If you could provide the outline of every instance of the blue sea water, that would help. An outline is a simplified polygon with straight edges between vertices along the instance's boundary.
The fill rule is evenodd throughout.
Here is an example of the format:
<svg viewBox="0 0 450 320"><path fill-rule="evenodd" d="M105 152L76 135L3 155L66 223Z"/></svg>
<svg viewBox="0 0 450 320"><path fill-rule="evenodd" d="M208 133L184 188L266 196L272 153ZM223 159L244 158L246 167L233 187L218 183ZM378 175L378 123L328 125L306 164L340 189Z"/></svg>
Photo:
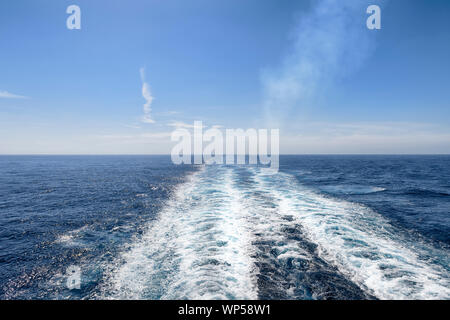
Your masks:
<svg viewBox="0 0 450 320"><path fill-rule="evenodd" d="M281 156L279 174L270 174L258 166L174 166L168 156L0 156L0 299L450 299L450 156ZM69 289L66 284L68 266L78 266L81 271L81 289Z"/></svg>

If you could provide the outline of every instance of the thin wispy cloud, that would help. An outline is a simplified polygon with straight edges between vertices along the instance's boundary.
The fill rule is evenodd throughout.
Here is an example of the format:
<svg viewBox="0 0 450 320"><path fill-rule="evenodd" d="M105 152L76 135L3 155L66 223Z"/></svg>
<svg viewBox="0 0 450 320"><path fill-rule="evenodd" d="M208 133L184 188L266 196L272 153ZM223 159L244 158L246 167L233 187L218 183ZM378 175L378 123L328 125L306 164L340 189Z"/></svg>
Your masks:
<svg viewBox="0 0 450 320"><path fill-rule="evenodd" d="M11 93L7 91L0 91L0 98L13 99L28 99L28 97Z"/></svg>
<svg viewBox="0 0 450 320"><path fill-rule="evenodd" d="M150 85L146 82L145 75L145 68L141 68L140 70L140 74L142 82L142 95L146 102L143 106L143 109L144 115L141 120L145 123L155 123L151 116L151 112L152 110L151 106L154 99L152 95Z"/></svg>
<svg viewBox="0 0 450 320"><path fill-rule="evenodd" d="M272 122L280 122L292 108L301 109L310 104L313 99L329 85L339 78L346 76L361 66L371 51L372 41L366 32L363 13L365 12L364 5L367 6L367 1L357 0L340 1L332 0L319 0L313 2L313 6L307 13L300 16L292 34L292 44L291 53L285 57L281 67L264 73L262 79L265 97L264 104L267 118Z"/></svg>
<svg viewBox="0 0 450 320"><path fill-rule="evenodd" d="M141 126L137 125L133 125L123 124L122 126L127 128L136 129L141 129Z"/></svg>
<svg viewBox="0 0 450 320"><path fill-rule="evenodd" d="M172 127L178 128L191 129L195 128L194 122L190 123L186 123L182 121L175 121L175 120L168 123L167 122L167 126ZM211 128L214 129L220 129L224 127L221 125L208 125L204 122L202 120L202 125L203 129Z"/></svg>
<svg viewBox="0 0 450 320"><path fill-rule="evenodd" d="M333 123L320 122L304 124L299 132L286 134L282 137L281 144L282 153L315 154L331 153L336 154L407 154L419 153L423 154L446 153L450 150L450 134L447 126L442 126L429 123L387 122Z"/></svg>
<svg viewBox="0 0 450 320"><path fill-rule="evenodd" d="M168 116L178 115L182 112L176 111L161 111L163 112L159 112L154 115L163 116L169 117Z"/></svg>
<svg viewBox="0 0 450 320"><path fill-rule="evenodd" d="M185 123L181 121L172 121L167 124L167 125L171 127L182 128L186 128L186 129L190 128L194 128L194 124L191 124Z"/></svg>
<svg viewBox="0 0 450 320"><path fill-rule="evenodd" d="M99 135L93 136L96 138L113 141L118 142L134 143L134 144L155 142L159 140L164 140L168 141L171 136L171 132L147 132L149 133L127 134L111 134Z"/></svg>

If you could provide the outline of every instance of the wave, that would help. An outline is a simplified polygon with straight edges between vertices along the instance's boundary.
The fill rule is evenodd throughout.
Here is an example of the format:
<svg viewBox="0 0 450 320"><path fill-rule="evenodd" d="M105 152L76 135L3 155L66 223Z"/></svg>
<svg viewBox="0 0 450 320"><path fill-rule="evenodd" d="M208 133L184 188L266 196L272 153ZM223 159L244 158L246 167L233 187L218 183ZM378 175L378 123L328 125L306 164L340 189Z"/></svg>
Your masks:
<svg viewBox="0 0 450 320"><path fill-rule="evenodd" d="M257 299L257 293L254 262L251 257L251 249L249 236L245 221L245 213L241 209L238 193L232 188L230 172L224 169L214 172L203 168L178 188L174 197L160 213L158 219L152 222L142 238L128 251L121 256L122 265L111 273L110 285L103 290L103 298L138 299Z"/></svg>
<svg viewBox="0 0 450 320"><path fill-rule="evenodd" d="M375 193L379 192L386 191L386 189L381 187L368 186L354 185L331 185L327 186L319 187L321 188L319 189L327 193L335 194L339 195L342 194L355 195L359 195Z"/></svg>
<svg viewBox="0 0 450 320"><path fill-rule="evenodd" d="M110 266L100 298L139 299L259 299L278 298L282 299L375 298L386 299L450 299L448 271L449 258L447 253L417 239L410 239L376 212L362 205L329 197L315 192L299 183L294 176L281 172L275 175L267 175L262 169L245 167L207 166L192 175L188 181L179 186L173 197L154 221L150 221L145 233Z"/></svg>
<svg viewBox="0 0 450 320"><path fill-rule="evenodd" d="M450 196L450 193L440 190L423 189L415 188L410 188L412 189L408 189L402 192L403 194L412 195L426 196L433 197L441 197Z"/></svg>
<svg viewBox="0 0 450 320"><path fill-rule="evenodd" d="M59 235L55 240L55 242L65 246L68 247L82 247L86 245L83 240L85 233L89 231L87 225L81 227Z"/></svg>
<svg viewBox="0 0 450 320"><path fill-rule="evenodd" d="M293 176L281 173L276 176L266 176L260 173L256 173L261 189L272 194L277 199L280 212L290 212L304 228L309 239L318 246L318 253L321 258L336 266L344 275L369 293L380 299L446 299L450 298L448 271L449 256L446 252L433 247L416 239L413 243L379 214L361 205L322 196L300 185Z"/></svg>

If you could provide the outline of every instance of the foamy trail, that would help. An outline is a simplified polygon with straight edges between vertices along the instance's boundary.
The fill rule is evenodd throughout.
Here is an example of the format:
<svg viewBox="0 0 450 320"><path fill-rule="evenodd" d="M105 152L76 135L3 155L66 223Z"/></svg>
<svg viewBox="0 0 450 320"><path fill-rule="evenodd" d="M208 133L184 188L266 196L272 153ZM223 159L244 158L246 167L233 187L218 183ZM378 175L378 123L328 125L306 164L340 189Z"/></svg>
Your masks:
<svg viewBox="0 0 450 320"><path fill-rule="evenodd" d="M137 299L257 299L256 274L252 258L249 234L246 228L246 211L241 207L239 194L234 185L232 169L224 167L205 167L193 175L190 180L179 187L174 197L159 214L157 220L150 222L149 227L141 239L122 255L116 269L111 270L111 276L104 290L103 298Z"/></svg>
<svg viewBox="0 0 450 320"><path fill-rule="evenodd" d="M416 238L411 240L401 231L395 228L382 216L364 206L323 196L299 184L294 176L284 173L273 175L265 175L260 169L254 169L255 180L258 185L254 188L272 197L275 201L279 215L291 215L304 229L309 240L318 246L317 251L319 257L336 266L342 274L368 292L381 299L450 299L449 262L448 254Z"/></svg>
<svg viewBox="0 0 450 320"><path fill-rule="evenodd" d="M286 200L278 197L271 189L278 186L264 186L259 182L258 169L235 168L241 178L238 188L241 194L241 205L246 211L248 216L247 221L250 232L253 239L252 243L255 263L258 268L258 291L260 299L358 299L371 298L371 296L365 293L356 285L341 275L336 268L317 257L316 245L306 239L302 225L294 218L296 212L281 210L285 205Z"/></svg>
<svg viewBox="0 0 450 320"><path fill-rule="evenodd" d="M300 184L294 176L281 172L275 175L267 175L259 168L207 166L197 172L185 183L179 186L175 194L155 220L150 222L144 235L122 254L110 268L101 298L142 299L243 299L269 298L290 299L361 299L375 297L382 299L449 299L449 258L447 253L417 238L413 239L402 231L394 227L383 217L365 206L324 196Z"/></svg>

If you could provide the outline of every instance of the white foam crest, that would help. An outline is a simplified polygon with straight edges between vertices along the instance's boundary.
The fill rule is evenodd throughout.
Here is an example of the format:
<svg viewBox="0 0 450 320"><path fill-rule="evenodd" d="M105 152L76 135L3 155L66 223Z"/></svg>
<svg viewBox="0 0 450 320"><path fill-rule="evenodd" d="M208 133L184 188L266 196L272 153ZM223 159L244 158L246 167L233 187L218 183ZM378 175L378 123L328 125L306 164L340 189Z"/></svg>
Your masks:
<svg viewBox="0 0 450 320"><path fill-rule="evenodd" d="M65 233L60 235L56 238L55 242L68 247L83 247L84 245L84 241L83 243L81 234L87 231L89 226L85 225L77 229L69 231Z"/></svg>
<svg viewBox="0 0 450 320"><path fill-rule="evenodd" d="M270 198L270 193L263 192L255 193L254 185L247 190L247 197L242 199L242 204L249 213L249 217L250 223L249 227L256 241L261 240L271 244L271 248L277 252L276 258L279 260L292 258L311 259L311 255L298 245L295 240L289 240L286 236L286 228L294 227L292 220L292 213L288 212L281 212L278 206L274 205L274 199Z"/></svg>
<svg viewBox="0 0 450 320"><path fill-rule="evenodd" d="M386 191L386 189L382 187L369 186L353 185L341 185L343 186L335 185L327 185L329 186L324 186L320 188L323 191L336 194L350 194L361 195L374 193Z"/></svg>
<svg viewBox="0 0 450 320"><path fill-rule="evenodd" d="M312 191L298 183L294 176L284 173L280 173L275 176L266 176L255 168L255 179L258 183L261 191L274 197L279 208L280 214L292 214L307 232L308 239L318 245L319 256L337 267L345 275L363 289L381 299L450 299L450 285L448 273L445 269L448 261L448 254L426 243L411 242L390 224L384 217L364 206L323 196ZM441 264L431 262L426 256L435 258L441 255Z"/></svg>
<svg viewBox="0 0 450 320"><path fill-rule="evenodd" d="M150 223L148 229L140 240L133 245L131 249L123 253L117 269L111 271L111 278L104 292L114 292L109 298L135 299L147 298L154 299L257 299L256 274L251 252L250 239L245 223L246 213L241 206L239 194L235 189L231 169L212 167L207 167L194 174L190 180L179 187L174 197L159 214L157 220Z"/></svg>

